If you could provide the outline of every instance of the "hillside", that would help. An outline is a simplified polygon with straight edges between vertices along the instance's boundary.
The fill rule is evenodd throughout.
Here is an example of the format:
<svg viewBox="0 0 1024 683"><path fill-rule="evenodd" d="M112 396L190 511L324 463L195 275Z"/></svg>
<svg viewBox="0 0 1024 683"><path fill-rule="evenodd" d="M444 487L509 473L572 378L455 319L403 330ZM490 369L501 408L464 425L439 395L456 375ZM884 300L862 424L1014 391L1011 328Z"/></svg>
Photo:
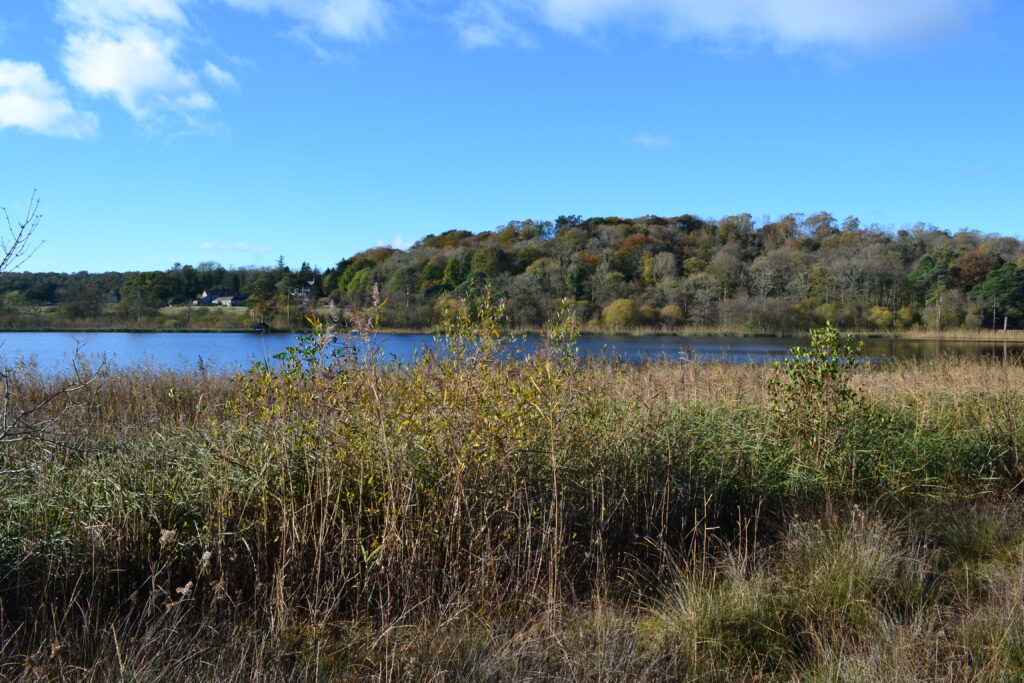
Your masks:
<svg viewBox="0 0 1024 683"><path fill-rule="evenodd" d="M305 264L296 271L279 262L276 268L226 269L215 263L174 267L166 271L94 274L17 273L0 276L6 326L18 327L26 306L50 306L55 319L142 319L169 304L186 304L202 290L243 291L255 313L289 327L301 323L301 309L328 298L343 306L368 306L375 283L385 299L383 327L421 329L436 324L439 301L486 286L507 300L513 327L538 327L548 320L564 298L573 300L582 319L606 328L701 326L725 328L741 332L805 330L829 320L846 329L933 330L1021 327L1024 317L1024 243L1015 238L964 230L954 233L924 224L897 230L877 225L864 226L853 216L841 221L824 212L808 216L797 214L757 221L749 213L712 220L691 216L635 218L560 216L555 222L517 221L483 233L457 230L424 237L407 250L379 247L360 252L323 271ZM294 296L305 287L313 296Z"/></svg>

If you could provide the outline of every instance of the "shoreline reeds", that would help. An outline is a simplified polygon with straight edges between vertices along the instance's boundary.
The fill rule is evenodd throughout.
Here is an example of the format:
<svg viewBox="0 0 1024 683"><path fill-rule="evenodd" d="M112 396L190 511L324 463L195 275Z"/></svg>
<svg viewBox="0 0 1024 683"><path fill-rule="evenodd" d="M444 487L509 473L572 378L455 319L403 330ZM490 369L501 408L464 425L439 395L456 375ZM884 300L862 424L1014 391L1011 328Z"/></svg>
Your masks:
<svg viewBox="0 0 1024 683"><path fill-rule="evenodd" d="M1019 497L1024 433L1024 368L1018 363L945 359L851 369L858 400L836 423L820 423L831 446L823 459L809 457L814 442L794 437L776 410L769 366L711 364L579 362L565 356L557 342L523 364L500 362L499 343L455 335L453 357L424 357L411 366L387 366L309 342L280 361L236 376L137 369L111 372L40 410L39 417L59 417L48 439L0 443L0 677L176 680L309 679L453 680L590 679L997 679L1017 676L1024 665L1024 534ZM13 386L10 406L33 405L62 380L26 374Z"/></svg>

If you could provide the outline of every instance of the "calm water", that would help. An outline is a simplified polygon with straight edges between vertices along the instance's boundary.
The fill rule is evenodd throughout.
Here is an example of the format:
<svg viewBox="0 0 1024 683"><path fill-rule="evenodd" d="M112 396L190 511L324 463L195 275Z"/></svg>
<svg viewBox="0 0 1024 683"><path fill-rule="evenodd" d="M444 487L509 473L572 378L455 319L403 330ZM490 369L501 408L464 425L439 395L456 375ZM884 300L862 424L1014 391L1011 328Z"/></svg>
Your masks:
<svg viewBox="0 0 1024 683"><path fill-rule="evenodd" d="M28 332L24 333L0 333L0 359L6 364L24 360L35 362L41 369L51 371L69 368L77 348L92 360L105 358L114 366L123 367L144 364L172 369L196 368L200 362L210 370L230 371L247 367L256 361L269 359L297 341L297 335L288 334L228 333L105 333ZM579 344L583 356L612 355L631 361L668 357L681 360L716 360L762 363L782 358L791 346L808 343L803 338L647 337L597 335L582 337ZM971 357L988 356L1003 357L1003 343L951 342L891 340L866 340L864 354L875 362L893 359L924 359L946 354ZM379 335L377 340L386 358L408 362L417 351L434 346L434 337L423 334ZM1008 344L1007 351L1012 356L1024 355L1024 344ZM524 341L524 351L529 352L536 346L536 339Z"/></svg>

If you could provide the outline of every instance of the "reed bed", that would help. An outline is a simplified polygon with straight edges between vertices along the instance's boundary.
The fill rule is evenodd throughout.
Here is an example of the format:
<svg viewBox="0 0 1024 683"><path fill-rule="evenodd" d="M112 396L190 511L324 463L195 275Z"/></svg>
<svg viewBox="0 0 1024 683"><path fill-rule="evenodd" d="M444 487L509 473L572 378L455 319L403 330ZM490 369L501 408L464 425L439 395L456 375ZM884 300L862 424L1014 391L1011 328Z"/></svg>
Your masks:
<svg viewBox="0 0 1024 683"><path fill-rule="evenodd" d="M1021 504L1024 368L994 361L939 361L856 368L848 379L856 395L844 411L815 422L817 394L804 395L812 432L787 422L768 367L714 364L578 362L556 332L538 355L511 364L488 324L452 334L450 353L403 366L375 364L362 346L312 338L273 363L238 376L133 370L102 375L39 411L58 419L46 438L0 443L0 677L12 679L267 680L792 680L1004 680L1024 674L1024 526ZM26 373L12 387L10 406L34 405L62 381Z"/></svg>
<svg viewBox="0 0 1024 683"><path fill-rule="evenodd" d="M739 364L703 361L682 363L671 360L656 361L647 363L610 365L598 362L588 371L602 377L608 391L623 392L622 396L640 394L671 401L696 402L743 402L762 403L769 400L768 380L775 372L770 364ZM886 400L898 397L933 397L937 395L954 396L1019 390L1024 387L1024 365L1019 358L1005 362L997 358L970 358L951 355L927 360L897 360L876 364L864 364L852 377L853 386L866 398L872 400Z"/></svg>

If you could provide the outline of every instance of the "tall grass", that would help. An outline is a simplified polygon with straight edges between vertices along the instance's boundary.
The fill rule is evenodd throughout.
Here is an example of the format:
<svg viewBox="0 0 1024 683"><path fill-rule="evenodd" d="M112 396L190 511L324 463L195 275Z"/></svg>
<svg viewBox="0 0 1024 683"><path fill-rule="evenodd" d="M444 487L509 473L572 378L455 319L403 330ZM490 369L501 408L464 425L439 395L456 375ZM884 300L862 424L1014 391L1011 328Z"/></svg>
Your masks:
<svg viewBox="0 0 1024 683"><path fill-rule="evenodd" d="M450 330L448 353L425 356L408 366L375 363L362 342L326 346L327 335L240 376L126 371L101 378L72 399L59 440L3 444L0 486L0 676L11 678L244 679L574 679L1005 678L1021 671L1024 528L1019 522L1021 367L957 361L856 369L852 381L861 398L826 457L812 460L772 406L766 367L714 365L580 363L567 350L572 336L556 328L537 355L510 363L494 325L501 312L481 307ZM53 380L37 377L19 386L25 401L45 393Z"/></svg>

